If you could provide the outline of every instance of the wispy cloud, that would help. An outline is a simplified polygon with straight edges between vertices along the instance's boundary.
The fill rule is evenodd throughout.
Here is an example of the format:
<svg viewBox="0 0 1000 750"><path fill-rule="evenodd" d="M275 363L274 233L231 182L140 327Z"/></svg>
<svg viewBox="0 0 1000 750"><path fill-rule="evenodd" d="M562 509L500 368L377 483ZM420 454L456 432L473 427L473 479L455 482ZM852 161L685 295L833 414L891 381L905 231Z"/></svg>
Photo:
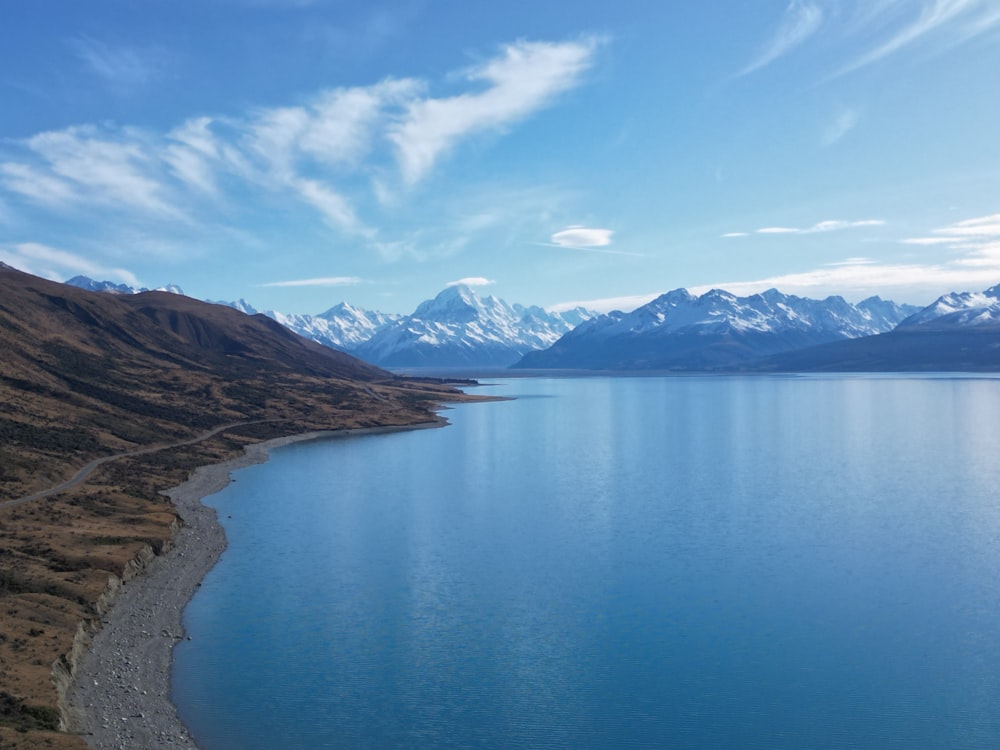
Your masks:
<svg viewBox="0 0 1000 750"><path fill-rule="evenodd" d="M461 286L466 286L479 287L492 285L496 283L495 281L484 277L467 277L461 279L449 282L445 285L448 287Z"/></svg>
<svg viewBox="0 0 1000 750"><path fill-rule="evenodd" d="M577 85L583 72L591 65L599 40L592 37L580 41L559 43L522 41L504 46L501 56L466 71L465 78L470 82L488 84L484 91L445 98L429 98L412 101L399 121L390 131L389 138L394 143L403 176L411 185L425 177L440 157L448 152L461 140L477 132L497 130L521 120L552 102L555 97Z"/></svg>
<svg viewBox="0 0 1000 750"><path fill-rule="evenodd" d="M856 109L852 108L848 108L840 111L836 115L826 126L823 131L821 139L822 145L829 147L840 141L843 137L857 126L861 118L860 112Z"/></svg>
<svg viewBox="0 0 1000 750"><path fill-rule="evenodd" d="M405 256L415 245L412 237L404 241L378 236L372 211L398 209L400 200L391 200L394 182L408 186L421 179L462 140L478 132L501 131L532 116L582 81L582 73L592 65L601 39L590 37L568 42L517 42L503 47L496 56L449 79L449 84L467 90L447 98L428 97L429 81L388 78L368 86L342 87L321 91L293 105L252 110L236 117L195 116L162 133L108 124L73 127L7 142L0 160L0 197L13 207L25 201L59 216L86 210L92 220L146 225L151 219L176 224L217 224L232 213L260 209L286 211L288 204L304 208L336 230L363 239L368 247L388 258ZM95 70L126 80L123 70L133 67L135 82L148 74L134 57L89 38L80 38L77 48ZM466 240L439 243L438 256Z"/></svg>
<svg viewBox="0 0 1000 750"><path fill-rule="evenodd" d="M132 47L114 46L100 40L84 35L73 40L72 45L78 56L89 69L115 88L128 90L146 85L157 77L164 66L164 53L154 50L140 50Z"/></svg>
<svg viewBox="0 0 1000 750"><path fill-rule="evenodd" d="M147 148L141 135L137 131L103 132L94 127L87 126L37 134L23 143L34 158L35 163L11 162L0 164L0 180L8 189L39 202L55 206L76 202L95 203L176 218L179 212L170 203L156 173L160 166L158 157Z"/></svg>
<svg viewBox="0 0 1000 750"><path fill-rule="evenodd" d="M271 282L258 284L259 287L331 287L352 286L362 284L363 280L357 277L322 277L318 278L314 278Z"/></svg>
<svg viewBox="0 0 1000 750"><path fill-rule="evenodd" d="M122 281L133 286L141 286L134 274L125 269L108 267L94 262L81 255L38 243L18 243L11 245L0 245L0 261L31 274L55 280L61 281L71 276L83 274L99 280L109 279Z"/></svg>
<svg viewBox="0 0 1000 750"><path fill-rule="evenodd" d="M763 68L793 50L818 31L823 21L823 11L817 4L800 0L791 0L786 9L780 25L772 38L768 41L751 62L740 71L739 75L744 76Z"/></svg>
<svg viewBox="0 0 1000 750"><path fill-rule="evenodd" d="M930 0L919 3L893 3L885 5L884 11L908 10L919 4L918 16L894 31L890 37L838 70L832 77L838 77L875 63L906 48L911 47L927 39L934 39L947 46L965 42L1000 27L1000 16L994 0Z"/></svg>
<svg viewBox="0 0 1000 750"><path fill-rule="evenodd" d="M881 226L885 224L885 220L873 219L864 220L824 220L805 228L784 226L769 226L756 229L751 232L747 231L735 231L722 234L723 238L738 238L747 237L753 234L776 235L796 235L821 233L868 227Z"/></svg>

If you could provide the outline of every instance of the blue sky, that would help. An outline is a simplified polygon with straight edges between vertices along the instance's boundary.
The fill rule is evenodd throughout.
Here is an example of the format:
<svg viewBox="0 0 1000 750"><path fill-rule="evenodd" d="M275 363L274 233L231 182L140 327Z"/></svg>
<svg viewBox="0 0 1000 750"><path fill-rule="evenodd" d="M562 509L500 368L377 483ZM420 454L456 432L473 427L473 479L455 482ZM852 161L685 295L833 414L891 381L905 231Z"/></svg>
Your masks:
<svg viewBox="0 0 1000 750"><path fill-rule="evenodd" d="M176 283L194 297L231 300L242 297L261 308L317 313L342 300L389 312L411 312L418 302L463 278L513 303L629 309L668 289L722 287L741 294L775 287L802 296L884 297L920 304L951 290L980 290L1000 282L1000 8L996 0L853 0L577 1L369 0L37 0L6 4L0 30L0 261L55 279L84 275L149 286Z"/></svg>

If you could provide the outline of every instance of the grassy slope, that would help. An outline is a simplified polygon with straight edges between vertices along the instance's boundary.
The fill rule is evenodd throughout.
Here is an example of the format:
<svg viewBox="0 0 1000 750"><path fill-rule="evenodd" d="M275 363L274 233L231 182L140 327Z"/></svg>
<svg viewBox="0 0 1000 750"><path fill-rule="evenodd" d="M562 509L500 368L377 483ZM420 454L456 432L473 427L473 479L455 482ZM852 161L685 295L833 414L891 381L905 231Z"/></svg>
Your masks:
<svg viewBox="0 0 1000 750"><path fill-rule="evenodd" d="M384 371L295 336L268 319L165 293L124 296L90 293L0 267L0 451L0 501L24 496L69 479L77 469L94 458L189 439L221 424L267 420L227 431L200 444L115 461L102 466L83 486L59 495L0 510L0 747L84 747L81 739L58 733L57 695L52 667L72 651L79 624L96 622L108 584L136 571L144 556L161 551L168 544L178 517L159 491L181 482L194 467L234 456L249 442L312 430L420 423L431 419L433 403L463 397L451 388L403 381Z"/></svg>

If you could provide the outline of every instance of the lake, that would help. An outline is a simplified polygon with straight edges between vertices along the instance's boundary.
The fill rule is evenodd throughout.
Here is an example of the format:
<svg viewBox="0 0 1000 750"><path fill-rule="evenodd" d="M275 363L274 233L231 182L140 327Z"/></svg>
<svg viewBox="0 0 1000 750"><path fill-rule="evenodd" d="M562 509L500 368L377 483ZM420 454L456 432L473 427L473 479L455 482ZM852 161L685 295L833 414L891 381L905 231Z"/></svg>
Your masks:
<svg viewBox="0 0 1000 750"><path fill-rule="evenodd" d="M776 376L510 379L481 390L517 400L456 406L448 428L303 443L276 450L268 463L236 472L236 482L206 501L217 509L231 544L184 613L189 640L175 649L174 699L203 750L297 748L1000 748L1000 378L946 376Z"/></svg>

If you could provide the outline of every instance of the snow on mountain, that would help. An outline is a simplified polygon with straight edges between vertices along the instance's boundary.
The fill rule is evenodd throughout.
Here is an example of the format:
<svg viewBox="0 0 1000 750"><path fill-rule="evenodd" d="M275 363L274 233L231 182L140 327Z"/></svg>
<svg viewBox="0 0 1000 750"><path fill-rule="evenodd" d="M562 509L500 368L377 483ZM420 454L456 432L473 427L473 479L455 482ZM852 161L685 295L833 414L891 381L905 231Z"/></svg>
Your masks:
<svg viewBox="0 0 1000 750"><path fill-rule="evenodd" d="M139 288L124 284L119 284L109 281L97 281L85 276L79 275L66 281L66 284L90 291L120 294L134 294L151 291L163 291L184 296L183 292L179 286L171 284L152 290L144 287Z"/></svg>
<svg viewBox="0 0 1000 750"><path fill-rule="evenodd" d="M481 297L466 285L455 285L445 289L434 298L421 303L412 314L382 328L371 338L352 351L360 357L383 366L398 367L458 367L481 366L504 367L517 361L527 352L544 348L552 344L573 327L572 321L594 315L585 310L573 310L569 314L551 313L537 306L512 305L493 296Z"/></svg>
<svg viewBox="0 0 1000 750"><path fill-rule="evenodd" d="M836 296L816 300L787 295L774 289L747 297L739 297L717 288L697 297L683 288L665 294L630 313L615 312L584 323L560 339L549 350L528 354L517 366L530 368L657 369L711 369L730 366L760 356L839 339L856 338L890 330L915 309L872 297L855 306Z"/></svg>
<svg viewBox="0 0 1000 750"><path fill-rule="evenodd" d="M368 340L384 327L402 318L400 314L389 314L357 307L345 302L342 302L315 317L326 322L328 331L340 341L343 348L351 349Z"/></svg>
<svg viewBox="0 0 1000 750"><path fill-rule="evenodd" d="M971 292L951 293L938 298L934 303L911 315L899 324L904 329L919 326L979 326L1000 324L1000 284L981 292Z"/></svg>

